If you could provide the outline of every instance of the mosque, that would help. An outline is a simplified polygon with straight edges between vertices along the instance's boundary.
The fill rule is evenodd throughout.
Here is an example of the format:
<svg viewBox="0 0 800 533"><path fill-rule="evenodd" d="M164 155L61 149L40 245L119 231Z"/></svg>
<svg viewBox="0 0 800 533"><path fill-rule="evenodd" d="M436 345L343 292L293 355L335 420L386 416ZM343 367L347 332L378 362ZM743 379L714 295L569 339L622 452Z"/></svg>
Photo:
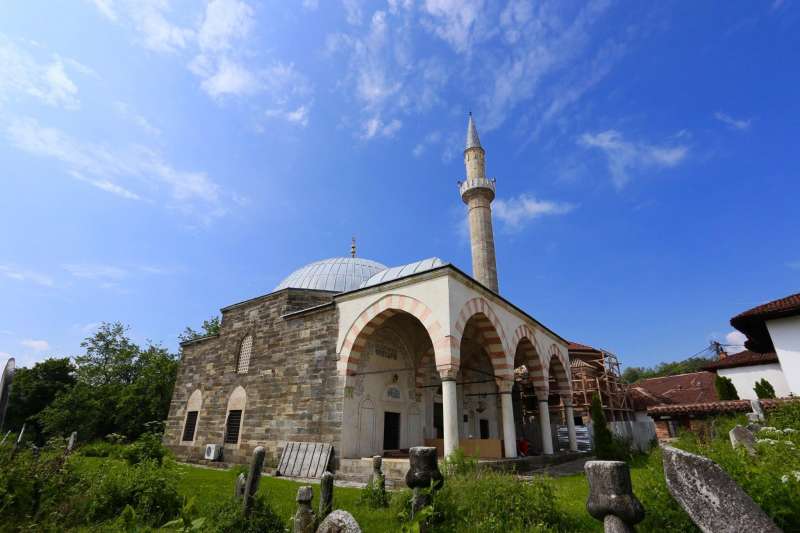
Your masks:
<svg viewBox="0 0 800 533"><path fill-rule="evenodd" d="M432 445L444 456L458 448L485 458L512 458L521 453L550 455L557 447L553 426L566 425L569 449L577 450L567 341L499 294L491 211L496 183L485 174L485 152L470 114L464 153L466 179L459 183L459 193L468 210L473 276L435 257L392 268L354 255L313 262L291 273L271 293L222 308L220 333L182 343L180 366L167 421L164 441L181 460L201 460L207 443L221 445L224 462L246 462L255 446L264 446L273 465L288 441L331 443L336 458L350 459L384 455L401 457L411 446Z"/></svg>

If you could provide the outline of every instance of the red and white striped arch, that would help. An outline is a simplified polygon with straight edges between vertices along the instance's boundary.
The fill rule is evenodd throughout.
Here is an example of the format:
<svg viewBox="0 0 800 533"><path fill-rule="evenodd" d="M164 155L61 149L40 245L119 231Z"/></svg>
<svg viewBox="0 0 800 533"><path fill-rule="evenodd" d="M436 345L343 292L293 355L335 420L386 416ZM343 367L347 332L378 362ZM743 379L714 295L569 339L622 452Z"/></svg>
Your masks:
<svg viewBox="0 0 800 533"><path fill-rule="evenodd" d="M572 397L571 380L567 370L567 366L564 361L564 355L561 350L556 344L552 344L549 349L547 373L548 381L551 376L556 382L556 390L550 392L556 392L561 396L571 401Z"/></svg>
<svg viewBox="0 0 800 533"><path fill-rule="evenodd" d="M465 303L460 312L454 328L453 337L458 340L459 347L464 331L469 322L473 321L484 342L483 346L488 354L496 376L501 380L513 381L513 364L509 363L507 355L508 351L505 333L502 325L488 301L480 297L476 297Z"/></svg>
<svg viewBox="0 0 800 533"><path fill-rule="evenodd" d="M538 398L546 399L549 393L548 388L548 382L540 355L541 351L536 340L534 333L528 325L523 324L516 328L511 344L515 347L515 354L514 367L518 366L517 359L520 355L521 363L527 367L530 380Z"/></svg>
<svg viewBox="0 0 800 533"><path fill-rule="evenodd" d="M407 313L418 319L426 330L431 340L435 354L441 353L442 360L446 361L451 354L450 347L451 341L438 321L434 318L431 310L421 301L404 295L390 294L373 303L360 313L351 325L345 337L340 353L338 368L339 374L343 376L350 376L354 374L366 346L368 337L389 318L400 313Z"/></svg>

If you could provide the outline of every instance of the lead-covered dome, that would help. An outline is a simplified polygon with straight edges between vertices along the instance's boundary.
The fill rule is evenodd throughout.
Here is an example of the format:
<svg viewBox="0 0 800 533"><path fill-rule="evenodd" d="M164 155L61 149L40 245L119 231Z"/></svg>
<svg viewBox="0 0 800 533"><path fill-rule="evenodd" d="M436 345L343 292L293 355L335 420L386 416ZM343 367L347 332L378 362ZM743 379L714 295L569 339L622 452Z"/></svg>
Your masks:
<svg viewBox="0 0 800 533"><path fill-rule="evenodd" d="M375 274L386 269L385 265L367 259L348 257L337 257L311 263L298 269L285 278L282 282L275 287L275 291L287 288L295 288L325 290L339 292L344 292L359 288L364 283Z"/></svg>

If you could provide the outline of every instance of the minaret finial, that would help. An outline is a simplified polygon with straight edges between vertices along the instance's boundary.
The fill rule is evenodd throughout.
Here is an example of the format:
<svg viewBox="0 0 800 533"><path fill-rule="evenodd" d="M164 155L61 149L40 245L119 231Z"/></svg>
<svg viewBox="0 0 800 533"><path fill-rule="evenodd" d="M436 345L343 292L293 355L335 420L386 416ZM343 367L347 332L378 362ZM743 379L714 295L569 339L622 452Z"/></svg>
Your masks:
<svg viewBox="0 0 800 533"><path fill-rule="evenodd" d="M356 257L356 239L354 235L351 240L351 257L354 258Z"/></svg>
<svg viewBox="0 0 800 533"><path fill-rule="evenodd" d="M477 147L478 148L482 148L475 124L472 115L471 111L469 112L468 125L466 139L466 143L465 150L468 149Z"/></svg>

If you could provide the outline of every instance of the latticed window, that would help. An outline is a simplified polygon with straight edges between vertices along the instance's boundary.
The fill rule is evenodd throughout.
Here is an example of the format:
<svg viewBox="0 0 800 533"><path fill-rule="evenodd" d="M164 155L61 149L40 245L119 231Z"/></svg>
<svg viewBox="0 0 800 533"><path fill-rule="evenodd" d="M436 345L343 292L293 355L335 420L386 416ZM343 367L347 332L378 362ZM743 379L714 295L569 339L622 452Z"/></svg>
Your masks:
<svg viewBox="0 0 800 533"><path fill-rule="evenodd" d="M193 441L196 429L197 422L198 416L198 411L189 411L187 415L182 438L182 441Z"/></svg>
<svg viewBox="0 0 800 533"><path fill-rule="evenodd" d="M224 440L224 443L229 444L237 444L239 439L239 435L242 417L242 410L231 410L228 414L226 425Z"/></svg>
<svg viewBox="0 0 800 533"><path fill-rule="evenodd" d="M252 349L253 341L252 335L247 335L241 343L237 366L237 373L242 374L248 373Z"/></svg>

